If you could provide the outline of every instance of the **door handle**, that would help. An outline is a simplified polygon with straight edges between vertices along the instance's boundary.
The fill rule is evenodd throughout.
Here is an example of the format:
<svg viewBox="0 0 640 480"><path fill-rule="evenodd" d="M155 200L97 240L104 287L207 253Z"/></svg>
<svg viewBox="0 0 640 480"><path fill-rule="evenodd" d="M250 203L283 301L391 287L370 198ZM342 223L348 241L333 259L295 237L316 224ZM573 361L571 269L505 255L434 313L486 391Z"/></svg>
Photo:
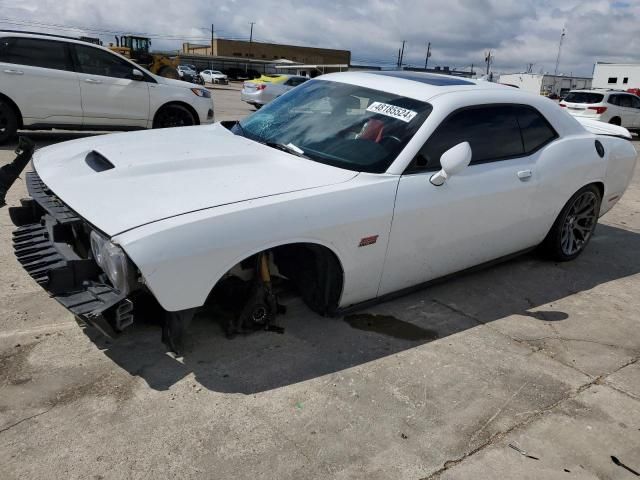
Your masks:
<svg viewBox="0 0 640 480"><path fill-rule="evenodd" d="M86 83L99 84L103 82L100 80L88 78L86 78L85 81Z"/></svg>
<svg viewBox="0 0 640 480"><path fill-rule="evenodd" d="M517 172L517 177L521 180L526 180L532 177L532 171L530 170L522 170Z"/></svg>
<svg viewBox="0 0 640 480"><path fill-rule="evenodd" d="M24 73L23 71L11 69L6 69L2 71L7 74L18 75L23 75Z"/></svg>

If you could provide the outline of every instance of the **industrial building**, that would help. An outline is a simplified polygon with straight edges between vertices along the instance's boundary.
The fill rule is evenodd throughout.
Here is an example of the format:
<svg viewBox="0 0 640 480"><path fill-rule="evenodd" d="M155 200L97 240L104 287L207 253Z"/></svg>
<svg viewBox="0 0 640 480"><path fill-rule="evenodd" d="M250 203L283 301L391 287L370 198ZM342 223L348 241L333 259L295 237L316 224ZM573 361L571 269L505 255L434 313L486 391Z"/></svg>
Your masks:
<svg viewBox="0 0 640 480"><path fill-rule="evenodd" d="M500 75L499 83L512 85L532 93L548 96L563 96L571 90L578 89L589 89L592 85L592 79L587 77L580 77L561 75L556 75L537 73L515 73Z"/></svg>
<svg viewBox="0 0 640 480"><path fill-rule="evenodd" d="M251 59L270 61L281 59L285 59L303 64L324 65L349 65L351 60L351 52L347 50L340 50L280 44L223 39L213 39L210 45L184 43L182 53L190 55L201 55L219 57L239 57Z"/></svg>
<svg viewBox="0 0 640 480"><path fill-rule="evenodd" d="M632 64L610 63L597 62L594 67L593 78L593 84L594 88L605 88L625 90L632 89L640 89L640 63Z"/></svg>

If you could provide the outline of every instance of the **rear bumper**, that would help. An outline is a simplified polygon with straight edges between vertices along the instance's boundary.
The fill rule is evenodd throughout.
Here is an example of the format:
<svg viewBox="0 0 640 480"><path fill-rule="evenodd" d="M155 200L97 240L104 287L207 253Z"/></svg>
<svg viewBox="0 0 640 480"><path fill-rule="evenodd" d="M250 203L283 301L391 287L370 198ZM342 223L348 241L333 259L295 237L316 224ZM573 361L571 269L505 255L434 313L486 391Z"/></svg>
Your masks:
<svg viewBox="0 0 640 480"><path fill-rule="evenodd" d="M88 234L90 228L81 218L62 203L51 193L35 172L28 172L26 176L27 189L32 198L23 199L20 207L10 208L11 219L18 228L13 233L13 246L16 257L31 277L80 320L95 327L107 336L114 338L125 328L133 323L133 304L124 294L115 289L105 281L103 272L85 250L85 255L78 254L78 239Z"/></svg>
<svg viewBox="0 0 640 480"><path fill-rule="evenodd" d="M250 93L246 92L244 91L245 90L241 91L241 100L247 103L254 105L264 105L264 100L263 100L261 92L254 93Z"/></svg>

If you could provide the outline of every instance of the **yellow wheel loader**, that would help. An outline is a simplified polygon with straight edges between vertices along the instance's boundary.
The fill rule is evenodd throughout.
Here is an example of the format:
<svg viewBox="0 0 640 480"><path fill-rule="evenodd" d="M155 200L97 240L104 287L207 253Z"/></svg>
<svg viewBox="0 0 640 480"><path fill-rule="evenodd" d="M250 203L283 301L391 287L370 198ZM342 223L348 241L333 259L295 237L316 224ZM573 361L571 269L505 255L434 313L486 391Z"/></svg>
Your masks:
<svg viewBox="0 0 640 480"><path fill-rule="evenodd" d="M168 78L179 79L177 68L178 63L178 59L172 59L164 55L154 54L150 53L151 40L146 37L124 35L116 38L116 45L109 45L110 49L132 60L155 74Z"/></svg>

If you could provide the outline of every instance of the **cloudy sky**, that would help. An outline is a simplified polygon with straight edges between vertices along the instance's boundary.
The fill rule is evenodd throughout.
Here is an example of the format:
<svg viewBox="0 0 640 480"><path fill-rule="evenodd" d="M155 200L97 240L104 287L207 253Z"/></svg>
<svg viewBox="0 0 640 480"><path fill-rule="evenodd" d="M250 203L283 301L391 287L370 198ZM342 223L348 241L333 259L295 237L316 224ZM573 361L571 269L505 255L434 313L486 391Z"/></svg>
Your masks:
<svg viewBox="0 0 640 480"><path fill-rule="evenodd" d="M522 71L531 63L534 71L554 71L561 30L567 28L560 65L560 72L590 75L595 61L640 62L640 0L332 0L185 0L170 2L151 0L17 0L0 0L0 28L26 29L71 35L82 33L68 28L84 27L87 34L109 41L116 32L146 32L153 38L154 49L178 49L182 38L194 42L207 40L211 23L215 23L216 35L223 37L249 39L249 22L254 22L254 40L269 41L352 50L352 61L369 64L394 63L402 40L406 40L405 63L424 66L427 41L432 43L431 65L445 65L460 68L483 64L485 51L490 49L495 56L494 71L499 72Z"/></svg>

